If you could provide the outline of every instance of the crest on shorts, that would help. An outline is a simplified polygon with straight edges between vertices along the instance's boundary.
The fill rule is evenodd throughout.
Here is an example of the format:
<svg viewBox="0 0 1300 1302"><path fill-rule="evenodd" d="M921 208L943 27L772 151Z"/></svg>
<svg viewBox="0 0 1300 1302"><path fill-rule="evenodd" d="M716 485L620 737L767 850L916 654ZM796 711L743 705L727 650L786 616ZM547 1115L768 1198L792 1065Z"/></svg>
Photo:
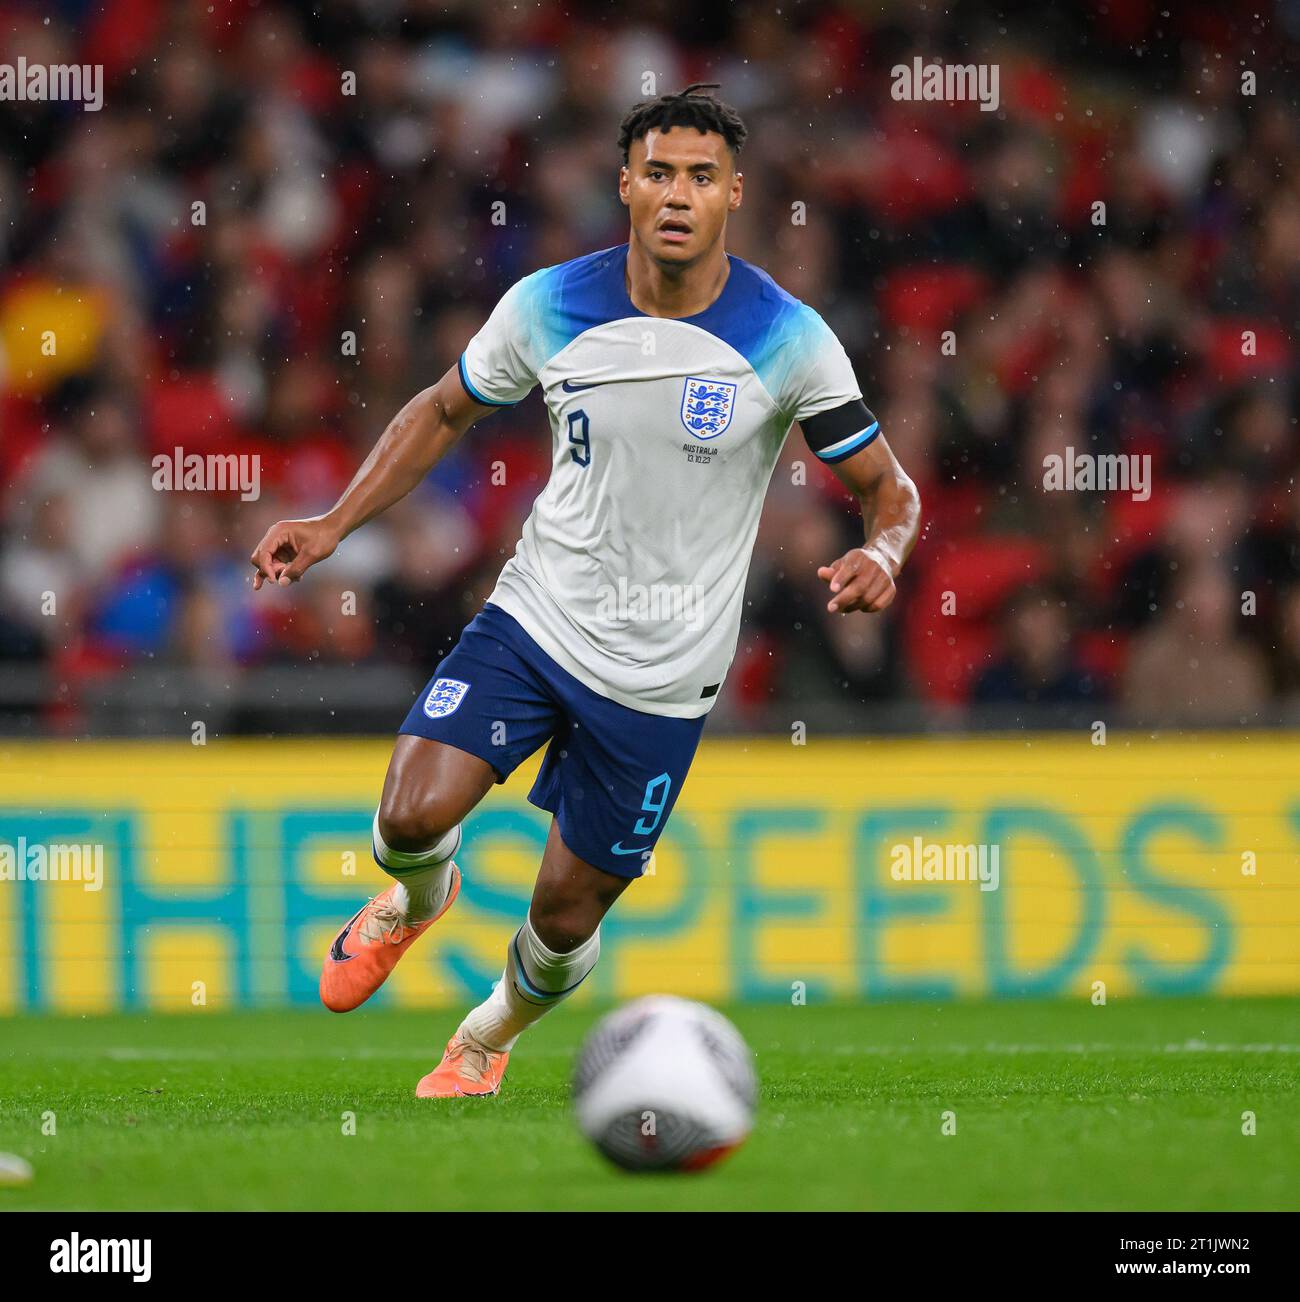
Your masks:
<svg viewBox="0 0 1300 1302"><path fill-rule="evenodd" d="M692 435L703 440L712 439L725 431L731 422L737 388L735 383L688 377L685 381L680 415L683 424Z"/></svg>
<svg viewBox="0 0 1300 1302"><path fill-rule="evenodd" d="M423 711L429 718L440 718L448 716L457 709L469 688L469 684L450 678L438 678L433 684L423 705Z"/></svg>

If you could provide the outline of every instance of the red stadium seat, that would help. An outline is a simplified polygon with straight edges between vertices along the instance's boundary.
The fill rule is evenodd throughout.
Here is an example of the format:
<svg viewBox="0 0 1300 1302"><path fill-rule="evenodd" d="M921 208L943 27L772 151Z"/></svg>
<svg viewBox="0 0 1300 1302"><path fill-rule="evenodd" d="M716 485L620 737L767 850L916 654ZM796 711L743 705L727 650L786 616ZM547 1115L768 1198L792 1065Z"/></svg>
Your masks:
<svg viewBox="0 0 1300 1302"><path fill-rule="evenodd" d="M929 700L951 703L966 701L973 681L990 661L999 641L992 623L1005 601L1016 589L1041 578L1050 566L1046 548L1033 540L1010 537L966 537L940 542L928 565L914 599L909 604L904 633L907 660L916 689Z"/></svg>

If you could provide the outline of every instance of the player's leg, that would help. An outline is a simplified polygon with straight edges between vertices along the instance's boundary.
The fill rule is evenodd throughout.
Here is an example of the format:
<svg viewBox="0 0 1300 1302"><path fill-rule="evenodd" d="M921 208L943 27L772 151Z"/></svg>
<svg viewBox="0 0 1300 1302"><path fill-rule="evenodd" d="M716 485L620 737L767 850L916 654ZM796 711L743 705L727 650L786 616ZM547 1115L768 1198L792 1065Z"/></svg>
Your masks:
<svg viewBox="0 0 1300 1302"><path fill-rule="evenodd" d="M420 1097L496 1093L513 1046L521 1033L573 993L594 968L600 952L599 922L627 885L645 872L695 754L704 720L650 715L600 697L548 661L534 658L565 711L564 725L551 742L529 800L556 814L528 917L508 945L504 975L487 1000L470 1012L450 1042L442 1063L418 1084Z"/></svg>
<svg viewBox="0 0 1300 1302"><path fill-rule="evenodd" d="M394 747L372 831L372 846L376 863L395 879L394 902L412 926L431 920L444 910L457 876L452 858L461 845L461 823L497 781L497 773L485 760L451 745L421 736L400 735Z"/></svg>
<svg viewBox="0 0 1300 1302"><path fill-rule="evenodd" d="M336 935L322 965L320 996L325 1006L336 1012L351 1011L373 995L413 943L452 906L460 888L460 874L453 857L461 845L461 823L496 781L494 769L481 758L445 743L411 735L400 735L397 740L385 780L383 796L372 826L372 851L376 864L395 882L364 904Z"/></svg>
<svg viewBox="0 0 1300 1302"><path fill-rule="evenodd" d="M460 875L453 858L461 846L461 823L488 791L554 732L558 715L553 701L517 653L490 634L491 617L481 613L469 626L407 716L393 753L371 834L375 862L395 882L361 908L338 933L324 961L320 986L321 1000L334 1011L350 1011L375 993L414 941L451 907L459 891Z"/></svg>
<svg viewBox="0 0 1300 1302"><path fill-rule="evenodd" d="M564 843L557 821L553 819L545 852L531 901L527 924L538 940L550 950L563 955L570 955L592 938L607 911L635 878L627 876L616 876L584 861Z"/></svg>
<svg viewBox="0 0 1300 1302"><path fill-rule="evenodd" d="M565 845L557 822L553 820L528 915L508 944L505 970L489 998L468 1014L447 1046L441 1063L417 1085L417 1096L430 1098L497 1093L512 1047L525 1030L574 992L594 969L600 952L599 922L633 878L615 876L582 860Z"/></svg>

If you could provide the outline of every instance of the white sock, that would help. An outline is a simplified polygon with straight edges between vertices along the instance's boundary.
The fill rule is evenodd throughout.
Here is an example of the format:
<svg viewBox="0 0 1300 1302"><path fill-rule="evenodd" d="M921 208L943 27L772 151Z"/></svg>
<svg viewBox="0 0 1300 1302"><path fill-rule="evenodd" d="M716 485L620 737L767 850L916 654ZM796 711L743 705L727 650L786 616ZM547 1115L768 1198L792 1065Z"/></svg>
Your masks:
<svg viewBox="0 0 1300 1302"><path fill-rule="evenodd" d="M467 1015L459 1029L493 1051L506 1051L512 1048L521 1033L574 991L595 967L600 951L600 929L570 953L560 955L543 945L528 918L509 944L506 969L491 996Z"/></svg>
<svg viewBox="0 0 1300 1302"><path fill-rule="evenodd" d="M386 845L380 833L378 812L372 829L372 846L374 857L380 867L399 882L393 895L395 904L411 923L419 923L435 915L445 902L453 881L452 857L460 849L463 827L459 824L450 830L433 846L425 850L413 852L396 851Z"/></svg>

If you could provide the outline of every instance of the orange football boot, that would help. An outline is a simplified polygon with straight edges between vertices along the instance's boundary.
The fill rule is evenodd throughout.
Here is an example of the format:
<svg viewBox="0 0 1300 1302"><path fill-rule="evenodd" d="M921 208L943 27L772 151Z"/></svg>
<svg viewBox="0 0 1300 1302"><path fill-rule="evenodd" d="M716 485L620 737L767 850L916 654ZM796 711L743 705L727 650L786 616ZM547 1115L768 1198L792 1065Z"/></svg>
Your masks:
<svg viewBox="0 0 1300 1302"><path fill-rule="evenodd" d="M319 986L322 1003L331 1010L340 1013L355 1009L378 990L411 944L449 909L459 893L461 878L459 870L453 863L451 884L445 904L431 919L410 926L392 903L393 886L367 902L336 936L324 960Z"/></svg>
<svg viewBox="0 0 1300 1302"><path fill-rule="evenodd" d="M463 1036L459 1031L449 1041L439 1066L419 1080L415 1095L420 1098L437 1098L494 1095L498 1093L509 1057L509 1051L492 1051L468 1036Z"/></svg>

